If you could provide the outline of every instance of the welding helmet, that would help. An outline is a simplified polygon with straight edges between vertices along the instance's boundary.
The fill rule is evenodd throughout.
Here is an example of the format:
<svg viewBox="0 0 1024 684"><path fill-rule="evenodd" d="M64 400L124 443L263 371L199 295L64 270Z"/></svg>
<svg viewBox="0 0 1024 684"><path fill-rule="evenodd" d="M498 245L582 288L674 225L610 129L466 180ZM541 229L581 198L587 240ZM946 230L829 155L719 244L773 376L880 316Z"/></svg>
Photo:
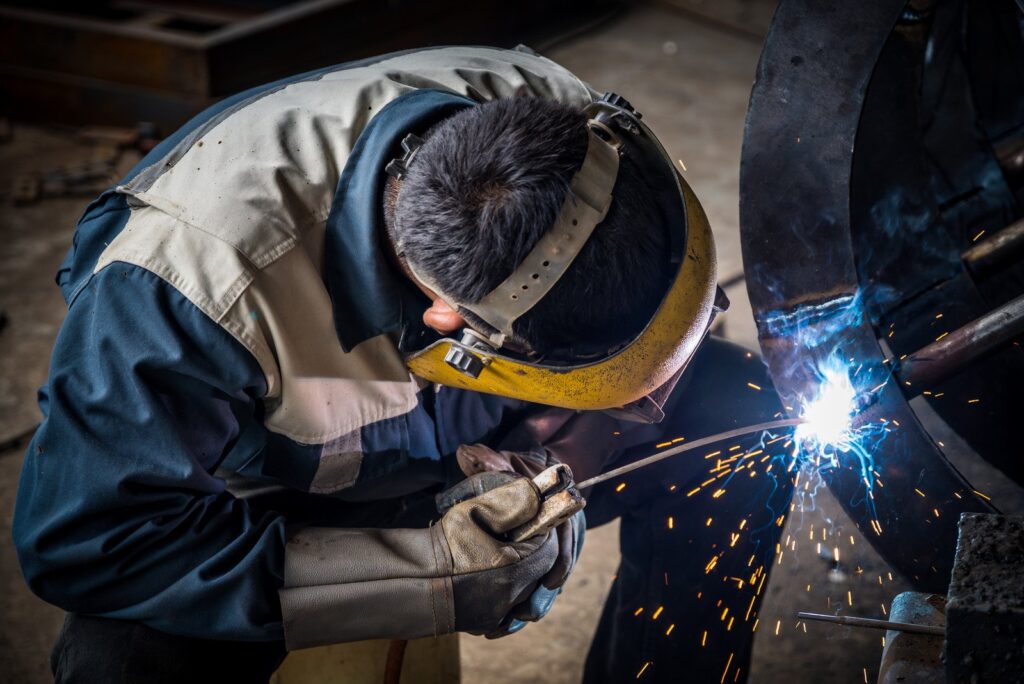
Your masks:
<svg viewBox="0 0 1024 684"><path fill-rule="evenodd" d="M468 320L460 339L442 339L405 358L412 373L426 380L448 386L575 410L618 410L620 417L631 417L647 422L660 419L660 408L710 326L716 306L716 261L712 235L701 205L654 134L641 121L641 115L622 97L609 93L586 107L588 143L584 161L570 183L570 189L555 221L510 276L476 303L459 301L405 260L415 278ZM610 208L621 155L634 155L646 173L669 226L670 260L674 271L669 287L651 319L635 337L616 346L579 359L561 361L537 357L513 342L512 324L542 300L564 274ZM401 177L422 142L409 135L403 143L405 156L390 163L388 172Z"/></svg>

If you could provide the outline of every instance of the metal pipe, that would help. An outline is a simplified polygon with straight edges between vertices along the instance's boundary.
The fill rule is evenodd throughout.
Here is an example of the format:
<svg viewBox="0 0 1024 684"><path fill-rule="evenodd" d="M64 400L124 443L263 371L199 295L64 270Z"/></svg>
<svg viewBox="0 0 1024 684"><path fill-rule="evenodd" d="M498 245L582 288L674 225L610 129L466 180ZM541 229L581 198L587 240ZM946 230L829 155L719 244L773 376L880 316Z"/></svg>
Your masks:
<svg viewBox="0 0 1024 684"><path fill-rule="evenodd" d="M903 385L919 391L944 380L961 371L967 365L1001 345L1024 333L1024 294L1015 299L945 335L940 339L905 357L896 370L896 374Z"/></svg>
<svg viewBox="0 0 1024 684"><path fill-rule="evenodd" d="M771 421L738 428L704 437L687 444L661 451L618 468L606 472L576 484L579 491L675 455L721 441L744 435L795 426L805 422L802 418Z"/></svg>
<svg viewBox="0 0 1024 684"><path fill-rule="evenodd" d="M1024 251L1024 218L1013 223L989 237L973 245L961 254L961 258L972 274L978 277L983 277L997 270L1002 264L1019 258Z"/></svg>
<svg viewBox="0 0 1024 684"><path fill-rule="evenodd" d="M844 625L859 627L890 630L921 634L945 636L945 627L891 621L849 616L841 616L821 614L806 612L798 612L797 617L802 619L827 622Z"/></svg>

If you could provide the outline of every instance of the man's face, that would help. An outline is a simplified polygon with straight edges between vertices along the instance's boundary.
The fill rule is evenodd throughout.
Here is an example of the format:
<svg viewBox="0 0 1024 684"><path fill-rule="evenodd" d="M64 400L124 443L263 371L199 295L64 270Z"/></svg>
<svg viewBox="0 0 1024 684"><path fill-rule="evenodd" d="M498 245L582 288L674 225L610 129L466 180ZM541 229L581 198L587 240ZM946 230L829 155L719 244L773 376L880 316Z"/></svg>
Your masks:
<svg viewBox="0 0 1024 684"><path fill-rule="evenodd" d="M384 203L384 216L387 229L384 233L385 251L394 265L431 300L432 304L423 314L423 323L443 335L449 335L466 326L466 322L461 315L445 302L434 292L423 284L415 277L403 258L399 256L391 236L394 225L394 212L402 182L390 176L385 184Z"/></svg>

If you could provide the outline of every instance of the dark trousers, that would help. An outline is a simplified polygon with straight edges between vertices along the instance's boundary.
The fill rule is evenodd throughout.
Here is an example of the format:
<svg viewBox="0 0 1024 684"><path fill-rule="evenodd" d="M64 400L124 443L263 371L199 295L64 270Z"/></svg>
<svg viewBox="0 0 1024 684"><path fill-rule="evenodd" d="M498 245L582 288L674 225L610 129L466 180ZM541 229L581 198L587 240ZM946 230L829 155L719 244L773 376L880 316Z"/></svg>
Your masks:
<svg viewBox="0 0 1024 684"><path fill-rule="evenodd" d="M265 683L287 655L283 642L238 642L205 640L166 634L136 622L69 614L51 654L50 664L56 683L93 684L191 684Z"/></svg>
<svg viewBox="0 0 1024 684"><path fill-rule="evenodd" d="M755 626L761 630L757 617L791 499L794 473L786 471L792 459L782 455L784 439L761 448L758 434L682 454L594 488L585 510L590 527L619 516L621 561L587 657L584 684L612 682L743 682L748 673ZM771 420L781 409L759 357L736 345L713 338L705 342L666 409L666 419L660 424L662 443L681 437L688 441L738 427ZM623 453L611 466L617 466L655 451L648 443Z"/></svg>
<svg viewBox="0 0 1024 684"><path fill-rule="evenodd" d="M586 661L585 684L634 681L659 682L730 682L745 681L758 611L790 501L792 482L775 444L758 454L755 436L706 447L598 486L588 499L587 516L591 528L620 517L622 559ZM179 684L200 682L265 683L284 658L284 644L211 641L168 635L134 622L69 615L50 661L57 683ZM667 406L667 418L650 432L655 440L694 439L725 430L770 419L781 409L758 357L731 343L711 338L703 345ZM653 447L649 442L619 453L609 468L646 455Z"/></svg>

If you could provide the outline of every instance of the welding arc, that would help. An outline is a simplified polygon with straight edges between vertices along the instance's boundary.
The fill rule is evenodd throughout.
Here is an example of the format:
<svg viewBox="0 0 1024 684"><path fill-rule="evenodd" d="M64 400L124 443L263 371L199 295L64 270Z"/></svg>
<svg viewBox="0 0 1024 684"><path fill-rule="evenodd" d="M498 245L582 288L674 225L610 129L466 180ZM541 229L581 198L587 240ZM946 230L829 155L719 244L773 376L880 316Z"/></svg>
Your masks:
<svg viewBox="0 0 1024 684"><path fill-rule="evenodd" d="M897 622L850 616L829 615L806 612L797 612L797 618L850 626L899 631L911 633L934 635L945 635L945 627L912 623Z"/></svg>
<svg viewBox="0 0 1024 684"><path fill-rule="evenodd" d="M733 429L698 439L693 442L659 452L618 468L606 472L576 484L577 488L581 490L655 463L672 456L714 443L749 434L795 426L806 421L796 418L766 422Z"/></svg>

